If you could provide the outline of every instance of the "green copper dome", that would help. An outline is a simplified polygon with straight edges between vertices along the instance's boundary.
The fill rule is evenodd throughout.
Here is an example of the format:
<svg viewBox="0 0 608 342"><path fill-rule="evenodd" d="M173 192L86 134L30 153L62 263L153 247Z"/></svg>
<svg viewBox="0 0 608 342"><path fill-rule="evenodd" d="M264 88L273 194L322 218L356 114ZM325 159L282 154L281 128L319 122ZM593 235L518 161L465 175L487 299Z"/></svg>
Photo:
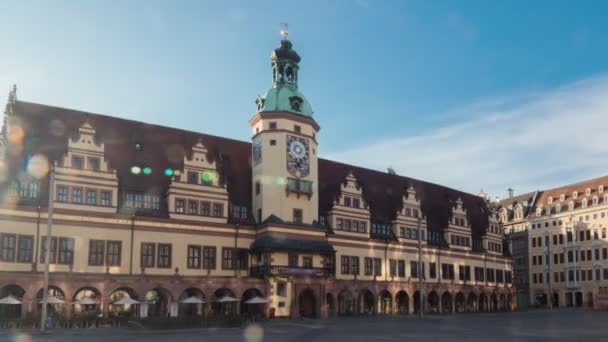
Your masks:
<svg viewBox="0 0 608 342"><path fill-rule="evenodd" d="M272 88L256 100L257 108L257 112L288 112L307 117L312 117L313 113L310 103L298 89L298 77L300 57L295 50L292 49L292 44L288 40L284 39L280 41L280 46L272 52L270 57L272 62Z"/></svg>
<svg viewBox="0 0 608 342"><path fill-rule="evenodd" d="M312 107L304 95L295 88L288 86L280 86L278 87L274 87L269 90L256 101L258 105L258 112L275 112L279 111L284 112L289 112L303 116L312 117L313 113Z"/></svg>

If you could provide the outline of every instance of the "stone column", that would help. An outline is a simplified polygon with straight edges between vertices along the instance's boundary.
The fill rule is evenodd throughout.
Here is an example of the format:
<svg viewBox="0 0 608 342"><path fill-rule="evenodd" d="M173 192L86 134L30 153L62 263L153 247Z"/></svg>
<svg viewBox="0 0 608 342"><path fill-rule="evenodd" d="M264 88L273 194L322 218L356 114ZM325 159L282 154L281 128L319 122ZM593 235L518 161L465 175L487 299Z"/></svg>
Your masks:
<svg viewBox="0 0 608 342"><path fill-rule="evenodd" d="M453 315L456 311L456 306L455 295L453 295L451 301L451 312Z"/></svg>
<svg viewBox="0 0 608 342"><path fill-rule="evenodd" d="M439 296L438 294L438 311L440 314L443 313L442 310L442 296Z"/></svg>
<svg viewBox="0 0 608 342"><path fill-rule="evenodd" d="M414 310L414 302L415 298L413 296L412 298L408 298L407 314L409 315L413 314Z"/></svg>
<svg viewBox="0 0 608 342"><path fill-rule="evenodd" d="M109 300L107 299L105 299L101 301L100 306L101 304L102 317L104 318L108 318L109 316Z"/></svg>

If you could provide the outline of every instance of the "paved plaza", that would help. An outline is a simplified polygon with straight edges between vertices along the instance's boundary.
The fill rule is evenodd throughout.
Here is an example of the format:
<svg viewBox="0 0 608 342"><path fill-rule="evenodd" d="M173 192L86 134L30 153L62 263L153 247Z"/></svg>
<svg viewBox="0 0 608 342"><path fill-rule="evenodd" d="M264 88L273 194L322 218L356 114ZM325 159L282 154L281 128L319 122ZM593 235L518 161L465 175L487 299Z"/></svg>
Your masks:
<svg viewBox="0 0 608 342"><path fill-rule="evenodd" d="M170 339L182 341L286 341L303 342L326 341L468 341L608 341L608 312L598 312L562 309L553 311L543 310L514 313L468 314L441 316L428 316L421 320L415 317L367 317L339 318L327 320L293 320L273 321L245 329L219 329L164 331L130 331L119 329L103 329L57 330L46 336L25 333L13 334L0 333L0 340L13 342L40 341L83 341L91 342L100 341L166 341Z"/></svg>

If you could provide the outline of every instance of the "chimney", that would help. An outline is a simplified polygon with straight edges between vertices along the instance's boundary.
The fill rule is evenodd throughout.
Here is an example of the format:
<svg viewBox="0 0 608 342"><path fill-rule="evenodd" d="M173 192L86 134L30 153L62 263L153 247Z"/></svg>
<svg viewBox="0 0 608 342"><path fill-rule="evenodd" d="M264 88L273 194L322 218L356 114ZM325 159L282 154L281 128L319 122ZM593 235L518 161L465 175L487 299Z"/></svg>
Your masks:
<svg viewBox="0 0 608 342"><path fill-rule="evenodd" d="M508 198L512 198L514 193L514 190L512 188L508 188L507 190L508 194Z"/></svg>

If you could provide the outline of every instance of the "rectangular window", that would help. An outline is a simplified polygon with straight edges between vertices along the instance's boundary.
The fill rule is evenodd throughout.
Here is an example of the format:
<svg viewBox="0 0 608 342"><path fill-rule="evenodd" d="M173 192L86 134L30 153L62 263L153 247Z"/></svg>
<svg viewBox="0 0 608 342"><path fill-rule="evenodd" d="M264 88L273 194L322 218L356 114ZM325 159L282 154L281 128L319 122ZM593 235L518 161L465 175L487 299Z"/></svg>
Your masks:
<svg viewBox="0 0 608 342"><path fill-rule="evenodd" d="M82 189L80 188L72 188L72 203L76 203L78 204L82 203Z"/></svg>
<svg viewBox="0 0 608 342"><path fill-rule="evenodd" d="M275 122L270 122L269 125L269 129L277 129L277 123Z"/></svg>
<svg viewBox="0 0 608 342"><path fill-rule="evenodd" d="M391 277L395 277L397 274L397 261L394 259L390 259L389 262L389 274Z"/></svg>
<svg viewBox="0 0 608 342"><path fill-rule="evenodd" d="M354 198L352 201L352 207L355 208L360 208L360 200L358 198Z"/></svg>
<svg viewBox="0 0 608 342"><path fill-rule="evenodd" d="M377 276L382 276L382 260L379 258L374 258L374 275Z"/></svg>
<svg viewBox="0 0 608 342"><path fill-rule="evenodd" d="M198 215L199 211L198 210L198 201L194 201L190 200L188 202L188 214L194 215Z"/></svg>
<svg viewBox="0 0 608 342"><path fill-rule="evenodd" d="M459 265L459 279L460 281L464 281L465 279L465 274L464 267L463 265Z"/></svg>
<svg viewBox="0 0 608 342"><path fill-rule="evenodd" d="M608 259L608 248L603 248L602 251L602 256L603 260L604 260Z"/></svg>
<svg viewBox="0 0 608 342"><path fill-rule="evenodd" d="M210 270L212 269L216 269L216 247L214 246L203 246L203 268L206 269Z"/></svg>
<svg viewBox="0 0 608 342"><path fill-rule="evenodd" d="M302 209L293 209L293 223L297 223L298 224L302 223L303 215Z"/></svg>
<svg viewBox="0 0 608 342"><path fill-rule="evenodd" d="M103 206L110 207L111 205L111 192L109 191L100 191L100 205Z"/></svg>
<svg viewBox="0 0 608 342"><path fill-rule="evenodd" d="M289 253L288 256L288 266L291 267L298 267L298 262L299 258L298 254L293 253Z"/></svg>
<svg viewBox="0 0 608 342"><path fill-rule="evenodd" d="M88 169L92 171L99 171L100 169L100 160L99 158L91 157L87 157Z"/></svg>
<svg viewBox="0 0 608 342"><path fill-rule="evenodd" d="M213 203L213 216L216 217L222 217L223 215L223 203Z"/></svg>
<svg viewBox="0 0 608 342"><path fill-rule="evenodd" d="M57 188L57 201L60 202L68 202L68 187L63 185L58 185Z"/></svg>
<svg viewBox="0 0 608 342"><path fill-rule="evenodd" d="M200 208L202 217L203 216L210 216L210 203L208 202L201 202Z"/></svg>
<svg viewBox="0 0 608 342"><path fill-rule="evenodd" d="M431 279L435 279L437 278L437 274L436 263L432 262L433 263L429 263L429 276Z"/></svg>
<svg viewBox="0 0 608 342"><path fill-rule="evenodd" d="M339 230L343 230L343 220L340 218L336 218L336 229Z"/></svg>
<svg viewBox="0 0 608 342"><path fill-rule="evenodd" d="M261 184L258 180L255 184L255 194L258 195L261 193Z"/></svg>
<svg viewBox="0 0 608 342"><path fill-rule="evenodd" d="M63 264L70 265L73 263L74 249L74 239L70 238L60 238L59 241L58 260L58 264Z"/></svg>
<svg viewBox="0 0 608 342"><path fill-rule="evenodd" d="M172 245L170 244L160 244L159 242L158 247L158 254L157 267L162 268L170 268L172 264L171 262L172 250Z"/></svg>
<svg viewBox="0 0 608 342"><path fill-rule="evenodd" d="M495 280L495 274L494 269L488 269L490 268L486 269L486 277L488 282L494 282Z"/></svg>
<svg viewBox="0 0 608 342"><path fill-rule="evenodd" d="M7 262L14 262L15 260L16 249L17 237L15 234L1 234L0 237L1 241L0 248L0 260Z"/></svg>
<svg viewBox="0 0 608 342"><path fill-rule="evenodd" d="M403 260L398 260L398 277L405 277L405 261Z"/></svg>
<svg viewBox="0 0 608 342"><path fill-rule="evenodd" d="M87 189L86 192L86 203L90 205L97 205L97 191L92 189Z"/></svg>
<svg viewBox="0 0 608 342"><path fill-rule="evenodd" d="M362 221L359 221L359 225L358 232L363 233L367 232L366 231L366 222Z"/></svg>
<svg viewBox="0 0 608 342"><path fill-rule="evenodd" d="M475 267L474 269L475 275L475 280L479 282L481 282L485 281L485 273L483 268L479 267Z"/></svg>
<svg viewBox="0 0 608 342"><path fill-rule="evenodd" d="M373 259L369 257L365 257L364 262L364 275L371 276L373 272Z"/></svg>
<svg viewBox="0 0 608 342"><path fill-rule="evenodd" d="M600 252L599 248L595 249L594 252L595 260L600 260Z"/></svg>
<svg viewBox="0 0 608 342"><path fill-rule="evenodd" d="M347 219L345 219L344 222L344 230L347 231L351 231L351 220Z"/></svg>
<svg viewBox="0 0 608 342"><path fill-rule="evenodd" d="M176 199L175 202L175 212L178 213L184 213L185 211L185 200L183 199Z"/></svg>
<svg viewBox="0 0 608 342"><path fill-rule="evenodd" d="M345 196L344 199L344 206L350 207L351 205L351 197Z"/></svg>
<svg viewBox="0 0 608 342"><path fill-rule="evenodd" d="M105 246L105 240L89 240L89 257L88 264L91 266L98 266L104 264Z"/></svg>
<svg viewBox="0 0 608 342"><path fill-rule="evenodd" d="M51 264L56 264L57 262L57 237L52 237L50 241L49 262ZM46 236L43 236L42 238L41 245L40 263L45 263L46 247Z"/></svg>
<svg viewBox="0 0 608 342"><path fill-rule="evenodd" d="M33 261L33 256L34 236L24 235L18 235L18 239L17 262L28 263Z"/></svg>
<svg viewBox="0 0 608 342"><path fill-rule="evenodd" d="M345 275L346 275L350 274L351 270L350 263L351 259L350 256L343 256L345 255L341 256L341 273Z"/></svg>
<svg viewBox="0 0 608 342"><path fill-rule="evenodd" d="M187 258L187 267L191 269L200 269L201 267L201 247L196 245L188 245Z"/></svg>
<svg viewBox="0 0 608 342"><path fill-rule="evenodd" d="M222 269L246 269L248 266L247 251L243 249L223 248L222 251Z"/></svg>
<svg viewBox="0 0 608 342"><path fill-rule="evenodd" d="M146 268L155 266L155 253L156 247L154 243L142 243L141 246L141 266Z"/></svg>
<svg viewBox="0 0 608 342"><path fill-rule="evenodd" d="M496 270L496 282L499 283L504 283L504 271L502 270Z"/></svg>
<svg viewBox="0 0 608 342"><path fill-rule="evenodd" d="M301 131L301 126L297 125L294 125L294 131L298 133L302 132Z"/></svg>
<svg viewBox="0 0 608 342"><path fill-rule="evenodd" d="M84 167L84 158L81 156L79 156L73 155L71 159L72 168L77 169L83 169Z"/></svg>
<svg viewBox="0 0 608 342"><path fill-rule="evenodd" d="M106 266L121 266L121 261L122 243L121 241L107 241L106 246Z"/></svg>
<svg viewBox="0 0 608 342"><path fill-rule="evenodd" d="M189 171L187 173L187 183L192 184L198 184L198 174L197 172Z"/></svg>
<svg viewBox="0 0 608 342"><path fill-rule="evenodd" d="M302 267L309 269L313 268L313 261L312 257L308 256L303 256L302 259ZM353 274L358 274L358 257L353 257L353 272L355 269L355 264L354 259L356 259L356 273Z"/></svg>
<svg viewBox="0 0 608 342"><path fill-rule="evenodd" d="M410 264L410 276L413 278L418 278L418 262L416 261L411 261Z"/></svg>
<svg viewBox="0 0 608 342"><path fill-rule="evenodd" d="M355 256L352 256L351 259L351 274L355 275L359 275L360 274L359 263L359 257ZM312 267L312 258L310 262L311 264Z"/></svg>

